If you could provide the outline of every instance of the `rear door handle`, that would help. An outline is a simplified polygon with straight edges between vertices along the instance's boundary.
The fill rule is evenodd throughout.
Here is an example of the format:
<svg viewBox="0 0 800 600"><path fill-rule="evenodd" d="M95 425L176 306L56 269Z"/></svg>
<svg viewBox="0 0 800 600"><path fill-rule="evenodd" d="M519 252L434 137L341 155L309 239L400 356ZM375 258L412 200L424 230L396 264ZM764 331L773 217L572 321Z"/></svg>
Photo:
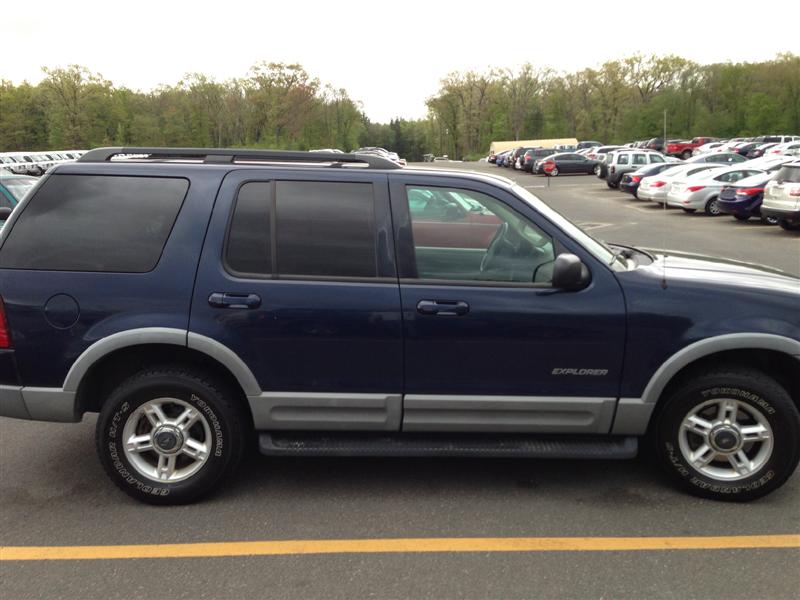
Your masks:
<svg viewBox="0 0 800 600"><path fill-rule="evenodd" d="M470 308L467 302L450 300L420 300L417 305L417 312L423 315L450 316L459 316L467 314Z"/></svg>
<svg viewBox="0 0 800 600"><path fill-rule="evenodd" d="M222 308L235 308L254 309L260 307L261 303L261 297L256 294L244 294L222 293L215 292L210 295L207 302L213 307Z"/></svg>

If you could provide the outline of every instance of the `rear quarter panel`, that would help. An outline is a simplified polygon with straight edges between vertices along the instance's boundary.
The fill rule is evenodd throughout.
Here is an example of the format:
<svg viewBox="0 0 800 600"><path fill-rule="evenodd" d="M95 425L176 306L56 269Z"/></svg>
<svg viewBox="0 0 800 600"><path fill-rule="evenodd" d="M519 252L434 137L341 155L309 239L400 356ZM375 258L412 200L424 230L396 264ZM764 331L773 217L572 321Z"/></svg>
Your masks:
<svg viewBox="0 0 800 600"><path fill-rule="evenodd" d="M72 364L94 342L117 332L146 327L163 327L187 330L191 297L199 256L212 207L224 170L207 167L195 168L189 165L75 164L55 168L62 174L80 174L178 177L189 179L189 189L155 270L147 273L109 273L0 269L0 294L4 300L22 385L36 387L61 387ZM70 295L79 305L79 317L69 328L55 328L45 317L44 308L49 299L58 294ZM25 204L36 199L31 193L17 212L24 212ZM7 226L13 227L14 216Z"/></svg>

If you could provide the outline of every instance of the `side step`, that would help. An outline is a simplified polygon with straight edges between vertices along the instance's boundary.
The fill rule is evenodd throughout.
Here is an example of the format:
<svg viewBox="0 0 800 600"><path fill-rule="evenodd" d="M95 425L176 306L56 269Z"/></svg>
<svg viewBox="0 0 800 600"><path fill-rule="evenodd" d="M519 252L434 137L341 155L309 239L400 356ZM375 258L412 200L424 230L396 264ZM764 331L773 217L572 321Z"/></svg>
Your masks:
<svg viewBox="0 0 800 600"><path fill-rule="evenodd" d="M300 456L360 456L417 457L435 456L446 457L511 457L567 459L629 459L636 456L638 448L638 437L584 436L509 435L472 436L396 434L306 433L262 432L259 437L260 452L265 455Z"/></svg>

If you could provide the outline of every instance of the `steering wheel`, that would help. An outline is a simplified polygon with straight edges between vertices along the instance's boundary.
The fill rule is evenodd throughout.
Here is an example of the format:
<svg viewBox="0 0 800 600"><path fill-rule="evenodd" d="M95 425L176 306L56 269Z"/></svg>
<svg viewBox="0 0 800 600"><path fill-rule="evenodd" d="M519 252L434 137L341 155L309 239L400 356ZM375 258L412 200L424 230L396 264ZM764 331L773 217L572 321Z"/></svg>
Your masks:
<svg viewBox="0 0 800 600"><path fill-rule="evenodd" d="M482 259L480 267L480 272L483 273L489 271L499 251L503 245L510 245L506 238L509 228L508 222L503 222L497 230L489 245L485 254Z"/></svg>

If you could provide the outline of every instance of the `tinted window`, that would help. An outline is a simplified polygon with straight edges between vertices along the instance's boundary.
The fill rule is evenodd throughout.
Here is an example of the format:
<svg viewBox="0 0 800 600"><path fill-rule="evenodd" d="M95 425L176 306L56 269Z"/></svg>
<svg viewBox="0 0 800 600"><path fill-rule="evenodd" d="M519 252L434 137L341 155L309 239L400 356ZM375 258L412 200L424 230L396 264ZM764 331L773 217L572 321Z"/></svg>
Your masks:
<svg viewBox="0 0 800 600"><path fill-rule="evenodd" d="M650 154L649 158L651 163L661 163L665 162L664 158L661 155L657 154Z"/></svg>
<svg viewBox="0 0 800 600"><path fill-rule="evenodd" d="M140 177L52 175L29 202L17 221L0 253L0 267L7 268L112 272L148 272L156 266L190 184L185 179Z"/></svg>
<svg viewBox="0 0 800 600"><path fill-rule="evenodd" d="M643 154L635 154L631 157L633 158L632 163L632 164L637 165L643 165L647 164L647 156Z"/></svg>
<svg viewBox="0 0 800 600"><path fill-rule="evenodd" d="M554 252L552 239L537 227L495 198L470 190L447 188L408 186L407 195L412 225L417 274L420 279L531 283L550 284L552 277Z"/></svg>
<svg viewBox="0 0 800 600"><path fill-rule="evenodd" d="M623 154L619 155L616 162L620 165L627 165L629 160L629 156L626 154Z"/></svg>
<svg viewBox="0 0 800 600"><path fill-rule="evenodd" d="M375 243L374 206L372 184L363 183L304 182L281 181L276 183L277 209L277 270L282 275L299 275L345 277L375 277L377 273Z"/></svg>
<svg viewBox="0 0 800 600"><path fill-rule="evenodd" d="M227 266L236 273L262 274L271 274L271 184L267 182L253 182L243 185L239 190L231 223L226 252Z"/></svg>

